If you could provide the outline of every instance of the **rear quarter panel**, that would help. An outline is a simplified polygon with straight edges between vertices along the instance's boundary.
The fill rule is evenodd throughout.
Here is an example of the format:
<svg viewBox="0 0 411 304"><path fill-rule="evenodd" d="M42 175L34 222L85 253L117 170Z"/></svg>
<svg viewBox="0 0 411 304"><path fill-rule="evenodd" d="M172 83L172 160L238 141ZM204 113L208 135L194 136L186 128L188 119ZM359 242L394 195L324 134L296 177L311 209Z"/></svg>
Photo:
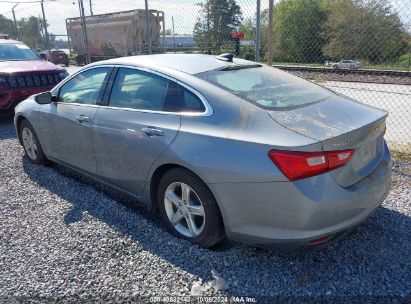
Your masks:
<svg viewBox="0 0 411 304"><path fill-rule="evenodd" d="M213 108L213 114L209 116L182 116L179 133L169 147L154 164L147 179L149 184L152 175L159 166L166 164L176 164L187 168L199 176L205 183L238 182L253 182L286 181L285 177L269 158L267 154L270 149L281 147L296 150L315 151L321 150L321 144L314 140L291 131L283 127L271 119L267 112L225 91L205 83L201 83L193 87L204 95Z"/></svg>

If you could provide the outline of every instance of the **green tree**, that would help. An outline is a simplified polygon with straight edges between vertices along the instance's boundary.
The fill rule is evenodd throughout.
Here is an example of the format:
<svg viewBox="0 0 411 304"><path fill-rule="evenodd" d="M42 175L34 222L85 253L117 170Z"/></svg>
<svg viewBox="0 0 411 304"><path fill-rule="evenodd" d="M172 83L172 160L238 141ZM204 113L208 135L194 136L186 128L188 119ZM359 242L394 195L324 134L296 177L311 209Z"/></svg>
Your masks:
<svg viewBox="0 0 411 304"><path fill-rule="evenodd" d="M9 34L10 38L15 39L17 38L15 26L13 20L7 18L3 15L0 14L0 33L7 34Z"/></svg>
<svg viewBox="0 0 411 304"><path fill-rule="evenodd" d="M39 18L32 16L28 18L23 18L18 21L19 33L19 38L26 44L31 47L37 46L42 47L44 47L44 43L43 38L41 34L40 23Z"/></svg>
<svg viewBox="0 0 411 304"><path fill-rule="evenodd" d="M324 39L321 34L321 30L326 19L326 13L324 9L322 0L281 0L275 7L274 30L275 51L274 55L278 61L300 62L306 63L311 62L319 62L323 60L322 48L324 47Z"/></svg>
<svg viewBox="0 0 411 304"><path fill-rule="evenodd" d="M202 5L199 16L195 25L193 33L197 46L203 50L216 53L220 51L223 46L232 45L231 37L231 33L237 31L242 21L242 14L240 6L236 2L235 0L209 0L204 4Z"/></svg>
<svg viewBox="0 0 411 304"><path fill-rule="evenodd" d="M29 46L38 48L43 49L45 48L45 37L43 27L43 23L40 17L30 16L32 17L26 18L17 19L18 33L19 40L23 42ZM13 19L9 19L4 16L0 14L0 32L3 33L9 34L10 38L14 39L18 38ZM55 35L49 33L50 48L52 47L56 39Z"/></svg>
<svg viewBox="0 0 411 304"><path fill-rule="evenodd" d="M331 59L337 60L344 59L358 59L372 63L391 63L404 53L407 47L407 34L401 21L397 13L393 12L392 8L387 0L372 1L373 0L335 0L327 7L328 17L324 25L324 37L327 41L324 50L325 55Z"/></svg>
<svg viewBox="0 0 411 304"><path fill-rule="evenodd" d="M267 60L266 56L266 52L268 37L269 30L268 23L268 9L266 9L261 12L260 19L260 56L261 60ZM256 19L257 18L254 17L245 19L241 26L239 27L238 31L244 33L244 40L249 41L253 41L255 44L256 38ZM255 45L249 45L243 46L240 50L240 56L248 60L254 60L255 56Z"/></svg>
<svg viewBox="0 0 411 304"><path fill-rule="evenodd" d="M255 18L246 18L237 31L245 33L244 34L244 39L251 40L255 40L256 24Z"/></svg>

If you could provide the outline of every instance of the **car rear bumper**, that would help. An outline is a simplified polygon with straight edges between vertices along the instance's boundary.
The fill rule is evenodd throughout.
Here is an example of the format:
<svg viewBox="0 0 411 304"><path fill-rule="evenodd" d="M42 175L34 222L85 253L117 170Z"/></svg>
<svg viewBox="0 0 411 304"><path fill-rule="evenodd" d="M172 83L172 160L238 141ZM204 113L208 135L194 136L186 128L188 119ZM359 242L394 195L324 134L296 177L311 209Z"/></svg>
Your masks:
<svg viewBox="0 0 411 304"><path fill-rule="evenodd" d="M48 91L54 86L52 85L50 86L39 86L37 87L9 89L1 89L0 94L0 111L5 111L13 109L19 102L25 99L34 94L43 92Z"/></svg>
<svg viewBox="0 0 411 304"><path fill-rule="evenodd" d="M69 59L55 59L51 60L52 63L57 64L61 64L68 65L69 63Z"/></svg>
<svg viewBox="0 0 411 304"><path fill-rule="evenodd" d="M319 244L337 238L347 230L363 222L383 201L388 194L391 183L391 176L392 160L388 149L386 149L383 159L378 167L369 175L355 185L345 188L338 185L330 174L323 174L312 178L291 182L243 183L229 183L209 184L219 204L223 217L226 233L228 238L258 247L288 251L292 251L302 247L315 245L309 243L324 237L324 241L316 242Z"/></svg>

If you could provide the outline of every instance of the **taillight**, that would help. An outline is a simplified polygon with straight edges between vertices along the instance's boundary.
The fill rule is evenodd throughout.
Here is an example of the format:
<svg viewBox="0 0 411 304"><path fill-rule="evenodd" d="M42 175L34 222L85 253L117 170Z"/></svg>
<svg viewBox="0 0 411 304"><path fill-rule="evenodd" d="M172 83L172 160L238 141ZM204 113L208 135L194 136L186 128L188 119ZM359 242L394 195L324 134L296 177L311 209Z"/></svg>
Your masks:
<svg viewBox="0 0 411 304"><path fill-rule="evenodd" d="M267 153L270 158L285 175L289 180L293 181L321 174L335 169L345 165L352 157L354 153L354 150L348 150L325 152L301 152L293 151L271 150Z"/></svg>

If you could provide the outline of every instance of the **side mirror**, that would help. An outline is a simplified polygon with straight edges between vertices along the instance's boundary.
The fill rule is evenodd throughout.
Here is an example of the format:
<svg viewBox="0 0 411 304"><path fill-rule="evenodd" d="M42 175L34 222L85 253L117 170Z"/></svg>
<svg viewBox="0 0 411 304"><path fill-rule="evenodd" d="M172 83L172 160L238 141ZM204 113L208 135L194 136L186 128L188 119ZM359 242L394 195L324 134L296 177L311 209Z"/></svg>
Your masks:
<svg viewBox="0 0 411 304"><path fill-rule="evenodd" d="M40 56L43 60L47 60L47 54L43 53L41 53Z"/></svg>
<svg viewBox="0 0 411 304"><path fill-rule="evenodd" d="M34 97L35 101L39 104L50 104L52 101L52 96L50 92L44 92L39 94Z"/></svg>

